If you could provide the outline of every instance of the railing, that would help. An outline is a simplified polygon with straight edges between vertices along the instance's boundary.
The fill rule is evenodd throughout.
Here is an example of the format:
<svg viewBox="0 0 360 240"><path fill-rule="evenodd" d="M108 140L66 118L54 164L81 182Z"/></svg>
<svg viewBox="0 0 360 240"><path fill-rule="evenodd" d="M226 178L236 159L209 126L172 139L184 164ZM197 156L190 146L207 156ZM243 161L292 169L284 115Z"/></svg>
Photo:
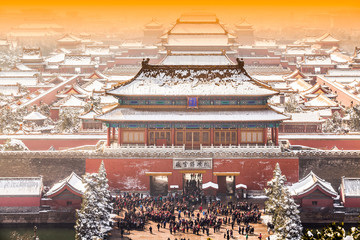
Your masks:
<svg viewBox="0 0 360 240"><path fill-rule="evenodd" d="M281 146L265 145L257 145L259 144L252 145L248 144L240 145L222 145L216 146L212 145L208 146L203 146L201 145L197 148L190 148L184 145L176 146L172 145L168 146L145 145L137 144L129 145L131 144L120 145L116 143L113 143L109 146L103 146L103 151L118 151L125 152L129 151L138 152L184 152L182 151L191 152L202 152L206 153L229 152L281 152Z"/></svg>

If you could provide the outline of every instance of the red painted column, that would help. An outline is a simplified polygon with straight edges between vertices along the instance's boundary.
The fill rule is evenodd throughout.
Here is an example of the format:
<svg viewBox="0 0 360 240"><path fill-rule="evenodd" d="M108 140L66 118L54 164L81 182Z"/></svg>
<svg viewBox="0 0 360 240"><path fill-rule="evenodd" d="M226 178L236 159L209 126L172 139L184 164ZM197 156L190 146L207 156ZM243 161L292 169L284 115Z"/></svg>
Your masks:
<svg viewBox="0 0 360 240"><path fill-rule="evenodd" d="M171 128L171 144L174 145L175 145L175 128Z"/></svg>
<svg viewBox="0 0 360 240"><path fill-rule="evenodd" d="M237 131L237 144L240 145L241 143L241 128L238 128Z"/></svg>
<svg viewBox="0 0 360 240"><path fill-rule="evenodd" d="M275 145L278 146L279 145L278 138L278 130L279 130L277 126L275 129Z"/></svg>
<svg viewBox="0 0 360 240"><path fill-rule="evenodd" d="M265 146L267 143L267 128L264 128L263 131L263 142Z"/></svg>
<svg viewBox="0 0 360 240"><path fill-rule="evenodd" d="M211 128L210 131L210 145L214 145L214 128Z"/></svg>
<svg viewBox="0 0 360 240"><path fill-rule="evenodd" d="M118 144L121 145L122 130L123 129L119 127L118 130Z"/></svg>
<svg viewBox="0 0 360 240"><path fill-rule="evenodd" d="M145 128L144 139L145 146L146 145L148 145L148 128Z"/></svg>
<svg viewBox="0 0 360 240"><path fill-rule="evenodd" d="M111 135L110 137L111 133L110 135L111 131L111 127L108 127L107 130L107 146L110 146L110 139Z"/></svg>
<svg viewBox="0 0 360 240"><path fill-rule="evenodd" d="M112 140L116 140L115 139L116 128L114 127L115 128L111 128L113 129L112 136Z"/></svg>
<svg viewBox="0 0 360 240"><path fill-rule="evenodd" d="M271 131L271 137L272 143L275 143L274 133L274 129L272 126Z"/></svg>

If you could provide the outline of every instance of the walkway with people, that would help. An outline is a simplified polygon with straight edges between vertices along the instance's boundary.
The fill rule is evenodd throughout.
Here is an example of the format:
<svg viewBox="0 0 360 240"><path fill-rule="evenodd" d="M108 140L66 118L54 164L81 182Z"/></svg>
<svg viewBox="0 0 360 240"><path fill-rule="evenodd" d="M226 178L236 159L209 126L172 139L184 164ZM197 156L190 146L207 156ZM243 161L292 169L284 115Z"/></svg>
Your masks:
<svg viewBox="0 0 360 240"><path fill-rule="evenodd" d="M124 194L114 198L115 208L115 213L120 215L114 219L114 229L112 232L111 240L122 239L134 239L179 240L222 239L238 239L259 240L261 235L261 240L266 240L268 236L267 230L267 226L261 223L261 212L257 205L249 204L244 201L225 203L218 201L209 202L203 195L184 195L180 194L169 197L144 197L139 194Z"/></svg>

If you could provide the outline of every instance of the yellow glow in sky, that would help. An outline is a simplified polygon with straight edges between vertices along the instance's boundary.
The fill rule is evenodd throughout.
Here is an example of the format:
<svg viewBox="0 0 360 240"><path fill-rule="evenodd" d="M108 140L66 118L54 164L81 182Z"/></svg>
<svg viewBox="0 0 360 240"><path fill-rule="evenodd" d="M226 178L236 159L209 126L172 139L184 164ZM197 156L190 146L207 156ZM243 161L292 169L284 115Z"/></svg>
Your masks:
<svg viewBox="0 0 360 240"><path fill-rule="evenodd" d="M33 6L57 6L55 5L62 6L86 6L93 5L91 6L126 5L130 6L143 5L153 5L174 6L178 5L189 6L197 6L201 5L204 6L211 5L232 6L230 5L239 6L243 5L246 6L298 6L347 6L360 7L360 0L288 0L290 1L284 0L228 0L179 0L175 1L169 0L60 0L31 0L33 1L25 0L15 0L13 1L4 1L1 5L6 5Z"/></svg>

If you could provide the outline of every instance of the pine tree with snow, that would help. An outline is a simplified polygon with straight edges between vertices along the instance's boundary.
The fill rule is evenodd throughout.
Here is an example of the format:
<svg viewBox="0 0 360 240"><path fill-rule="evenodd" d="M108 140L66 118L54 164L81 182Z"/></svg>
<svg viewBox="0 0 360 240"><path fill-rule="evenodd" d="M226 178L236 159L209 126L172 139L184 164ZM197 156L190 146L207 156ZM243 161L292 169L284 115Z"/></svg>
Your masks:
<svg viewBox="0 0 360 240"><path fill-rule="evenodd" d="M360 131L360 105L357 105L353 107L349 110L350 117L350 121L349 123L351 131Z"/></svg>
<svg viewBox="0 0 360 240"><path fill-rule="evenodd" d="M78 132L78 131L80 127L80 121L78 117L79 112L78 114L77 110L76 110L69 108L64 108L66 109L62 109L61 113L60 113L58 122L57 123L57 130L60 132L73 133Z"/></svg>
<svg viewBox="0 0 360 240"><path fill-rule="evenodd" d="M83 179L86 186L83 196L82 206L80 210L77 210L77 219L75 227L76 233L76 240L80 240L91 239L92 236L96 236L101 239L104 237L104 233L111 230L110 221L111 221L110 214L113 209L111 201L111 197L108 184L107 176L104 164L102 161L98 173L86 174Z"/></svg>
<svg viewBox="0 0 360 240"><path fill-rule="evenodd" d="M264 190L269 199L265 204L266 208L266 211L272 215L272 223L274 226L274 230L277 235L282 239L290 240L301 240L302 228L299 213L297 206L290 194L289 190L285 187L286 177L281 174L281 170L279 164L277 163L274 170L273 175L273 179L266 184L270 187Z"/></svg>
<svg viewBox="0 0 360 240"><path fill-rule="evenodd" d="M296 96L293 94L292 94L288 97L290 98L286 101L284 105L285 109L284 109L286 113L294 113L301 112L301 108L297 99L296 100Z"/></svg>
<svg viewBox="0 0 360 240"><path fill-rule="evenodd" d="M324 132L335 133L342 133L346 132L346 129L343 122L343 119L339 112L334 112L334 113L331 118L327 119L324 126L323 130Z"/></svg>
<svg viewBox="0 0 360 240"><path fill-rule="evenodd" d="M98 186L98 176L97 172L92 174L86 174L83 179L83 181L85 184L85 191L82 197L82 204L81 209L76 211L77 218L75 228L76 233L75 234L75 240L88 240L93 239L94 236L101 238L103 238L103 235L101 231L100 214L99 210L98 189L97 184Z"/></svg>
<svg viewBox="0 0 360 240"><path fill-rule="evenodd" d="M285 176L281 174L281 170L279 164L277 163L273 172L273 179L266 184L270 188L265 189L265 192L268 198L268 200L265 204L266 210L268 213L272 215L272 222L275 228L278 224L279 211L279 207L281 204L281 199L284 189L284 185L286 180Z"/></svg>
<svg viewBox="0 0 360 240"><path fill-rule="evenodd" d="M99 216L101 224L103 230L106 230L111 229L110 223L111 221L110 214L113 210L113 207L111 201L111 195L109 189L108 181L106 171L104 164L103 160L99 168L98 177L98 184L97 188L98 188L99 199L98 199L100 203L99 207L101 208L100 211L100 216Z"/></svg>
<svg viewBox="0 0 360 240"><path fill-rule="evenodd" d="M281 219L283 220L282 224L281 231L280 230L283 239L290 240L300 240L302 237L302 227L297 204L295 202L291 196L290 193L287 188L284 188L284 193L282 197L282 201L283 203L281 207L283 214Z"/></svg>

